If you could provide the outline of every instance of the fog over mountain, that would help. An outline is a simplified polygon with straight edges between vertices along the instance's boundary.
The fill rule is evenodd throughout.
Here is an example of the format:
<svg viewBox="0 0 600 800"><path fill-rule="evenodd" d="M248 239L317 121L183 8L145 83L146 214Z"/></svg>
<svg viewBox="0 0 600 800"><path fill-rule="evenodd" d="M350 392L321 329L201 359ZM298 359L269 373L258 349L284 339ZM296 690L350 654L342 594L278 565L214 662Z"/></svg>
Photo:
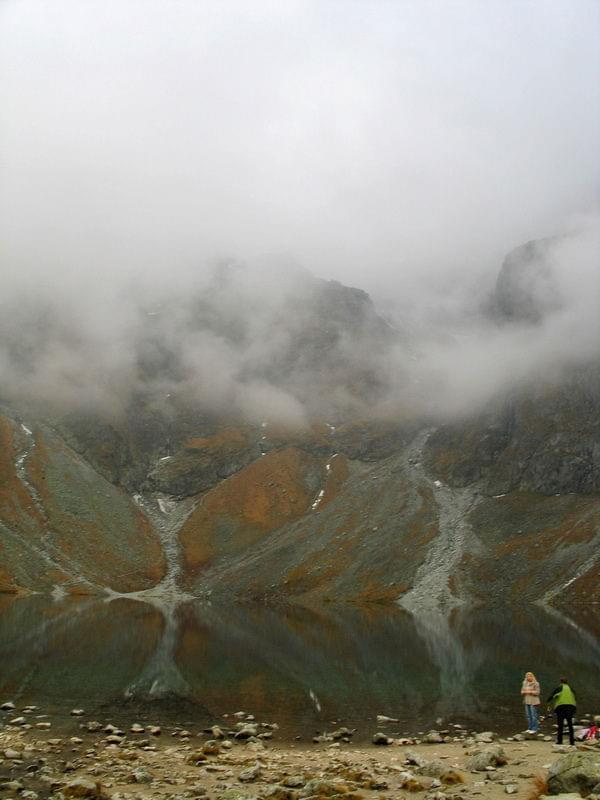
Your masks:
<svg viewBox="0 0 600 800"><path fill-rule="evenodd" d="M592 361L600 355L598 178L600 170L599 5L585 0L520 3L517 10L503 2L277 3L40 0L30 3L7 0L0 9L0 400L68 409L87 407L118 415L140 391L157 399L179 397L204 409L301 425L319 414L452 417L483 408L493 397L526 383L558 378L566 368ZM527 298L533 312L510 316L502 305L511 286ZM499 274L505 254L531 239L546 242L533 254L522 253ZM300 361L297 344L311 325L324 333L303 349ZM373 299L331 288L330 279L367 291ZM325 323L332 308L359 327ZM319 348L329 354L319 366Z"/></svg>

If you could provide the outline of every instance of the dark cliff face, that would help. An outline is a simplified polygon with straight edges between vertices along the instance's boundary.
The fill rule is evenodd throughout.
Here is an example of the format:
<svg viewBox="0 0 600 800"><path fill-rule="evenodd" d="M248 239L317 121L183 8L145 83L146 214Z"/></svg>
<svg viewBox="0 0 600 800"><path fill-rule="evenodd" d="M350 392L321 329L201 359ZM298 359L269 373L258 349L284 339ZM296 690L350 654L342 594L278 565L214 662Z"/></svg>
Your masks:
<svg viewBox="0 0 600 800"><path fill-rule="evenodd" d="M556 281L551 258L552 247L558 241L554 238L529 242L516 248L507 255L502 265L489 306L492 316L502 322L538 323L549 313L560 308L563 302Z"/></svg>
<svg viewBox="0 0 600 800"><path fill-rule="evenodd" d="M441 427L430 438L426 459L431 472L452 486L462 487L479 481L485 494L492 495L521 490L549 496L569 493L591 495L600 493L600 364L592 364L572 371L559 382L515 393L481 416Z"/></svg>
<svg viewBox="0 0 600 800"><path fill-rule="evenodd" d="M5 408L0 524L0 590L64 588L68 591L137 590L159 583L167 570L157 533L179 542L179 586L192 594L230 599L317 602L400 602L409 610L449 610L464 602L515 602L543 600L559 605L600 601L597 553L600 542L600 363L586 362L555 378L503 394L478 414L441 424L414 413L379 420L373 410L389 389L384 355L405 345L404 338L379 317L365 292L300 274L277 295L277 304L264 308L257 287L238 291L235 271L226 270L208 293L177 309L165 304L142 319L136 342L137 389L117 414L79 408L60 415ZM232 402L202 405L190 389L189 340L202 348L216 337L235 364L235 385L242 390L261 381L301 402L307 417L301 425L261 418L248 422ZM490 306L502 325L536 326L559 306L546 256L549 245L543 241L518 248L504 262ZM201 379L210 385L210 370Z"/></svg>

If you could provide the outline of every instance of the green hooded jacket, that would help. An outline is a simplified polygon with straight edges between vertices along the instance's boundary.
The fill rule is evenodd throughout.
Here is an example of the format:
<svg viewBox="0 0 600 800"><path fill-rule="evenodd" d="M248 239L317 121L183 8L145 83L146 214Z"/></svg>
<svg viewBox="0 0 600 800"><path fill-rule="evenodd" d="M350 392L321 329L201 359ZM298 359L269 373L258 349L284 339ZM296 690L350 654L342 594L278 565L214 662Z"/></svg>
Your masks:
<svg viewBox="0 0 600 800"><path fill-rule="evenodd" d="M561 705L567 705L576 706L576 699L575 694L568 684L562 683L552 694L549 699L553 704L554 709Z"/></svg>

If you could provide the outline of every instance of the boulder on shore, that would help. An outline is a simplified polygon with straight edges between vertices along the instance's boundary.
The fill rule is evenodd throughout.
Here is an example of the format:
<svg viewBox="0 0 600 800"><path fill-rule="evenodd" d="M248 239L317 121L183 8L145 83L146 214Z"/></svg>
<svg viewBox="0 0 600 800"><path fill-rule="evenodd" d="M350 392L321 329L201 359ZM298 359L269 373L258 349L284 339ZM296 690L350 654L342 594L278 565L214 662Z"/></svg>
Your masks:
<svg viewBox="0 0 600 800"><path fill-rule="evenodd" d="M506 756L503 748L499 746L494 747L474 753L469 759L467 763L467 768L473 772L485 771L489 767L493 767L504 766L507 762Z"/></svg>
<svg viewBox="0 0 600 800"><path fill-rule="evenodd" d="M550 766L548 777L548 787L551 795L576 791L586 795L592 792L596 793L600 792L600 753L578 751L565 754Z"/></svg>

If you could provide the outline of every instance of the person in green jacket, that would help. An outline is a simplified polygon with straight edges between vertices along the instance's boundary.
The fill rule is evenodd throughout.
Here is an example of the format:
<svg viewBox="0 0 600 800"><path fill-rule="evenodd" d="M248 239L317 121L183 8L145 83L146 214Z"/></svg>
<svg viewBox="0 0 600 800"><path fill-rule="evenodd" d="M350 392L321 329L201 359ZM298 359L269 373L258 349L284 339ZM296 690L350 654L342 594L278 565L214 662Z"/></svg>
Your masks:
<svg viewBox="0 0 600 800"><path fill-rule="evenodd" d="M566 720L568 728L570 744L574 745L573 719L576 709L576 697L566 678L562 677L560 680L560 685L552 692L548 698L547 703L552 705L555 711L558 728L557 733L557 744L562 744L564 723Z"/></svg>

